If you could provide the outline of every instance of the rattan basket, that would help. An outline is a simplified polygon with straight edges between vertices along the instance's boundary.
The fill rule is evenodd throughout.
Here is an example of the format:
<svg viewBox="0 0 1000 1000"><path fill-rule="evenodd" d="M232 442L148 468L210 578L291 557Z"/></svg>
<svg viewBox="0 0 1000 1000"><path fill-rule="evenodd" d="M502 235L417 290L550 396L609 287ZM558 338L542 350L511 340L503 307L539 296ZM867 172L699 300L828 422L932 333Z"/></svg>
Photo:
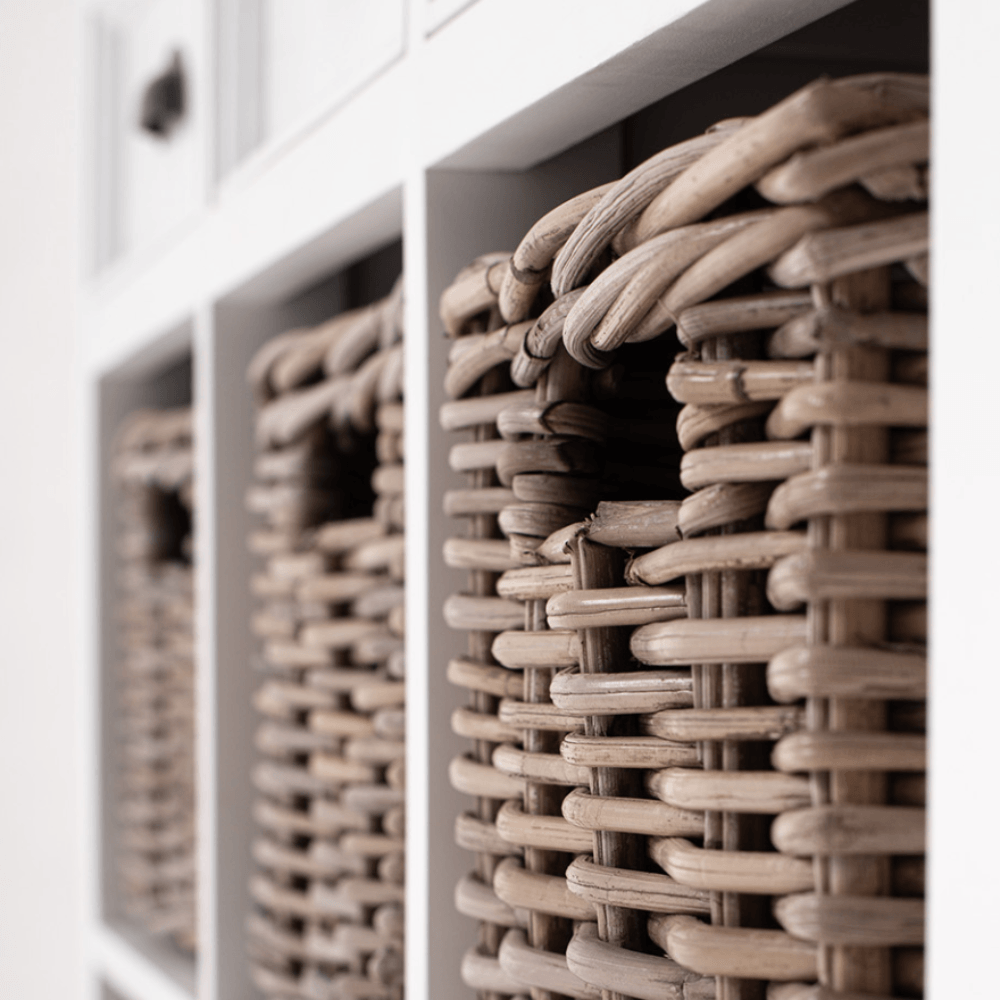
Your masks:
<svg viewBox="0 0 1000 1000"><path fill-rule="evenodd" d="M258 869L250 888L258 910L249 918L249 944L254 980L270 998L400 1000L402 993L404 845L403 452L401 285L389 298L314 329L285 334L261 348L249 373L259 395L257 481L248 494L248 507L262 516L266 525L250 537L251 548L264 562L251 584L261 603L252 627L262 641L261 664L264 674L254 702L262 717L256 740L262 759L253 773L259 796L254 814L260 832L253 848Z"/></svg>
<svg viewBox="0 0 1000 1000"><path fill-rule="evenodd" d="M188 408L165 411L144 410L132 414L121 427L115 443L113 472L118 488L118 533L116 538L120 589L117 605L119 652L115 722L120 750L115 864L124 912L151 933L171 936L184 950L195 951L195 815L192 525L193 491L192 414Z"/></svg>
<svg viewBox="0 0 1000 1000"><path fill-rule="evenodd" d="M470 658L449 665L450 678L471 691L471 709L456 714L456 730L475 739L473 753L453 764L452 783L475 798L476 812L458 820L458 843L477 853L477 870L457 890L458 909L483 921L480 941L465 958L464 977L481 995L808 1000L921 994L923 925L926 474L928 86L926 77L884 74L813 83L756 118L730 121L652 158L616 184L582 195L540 220L513 255L488 257L460 275L441 303L446 329L457 338L448 373L445 427L476 427L476 441L454 446L451 464L473 474L471 489L445 498L450 513L473 516L471 537L449 541L445 559L472 568L470 593L449 600L445 618L470 633ZM636 408L637 396L621 388L646 341L680 410L674 440L645 446L661 481L620 460L621 404ZM509 379L530 392L506 394ZM686 490L670 495L672 474Z"/></svg>

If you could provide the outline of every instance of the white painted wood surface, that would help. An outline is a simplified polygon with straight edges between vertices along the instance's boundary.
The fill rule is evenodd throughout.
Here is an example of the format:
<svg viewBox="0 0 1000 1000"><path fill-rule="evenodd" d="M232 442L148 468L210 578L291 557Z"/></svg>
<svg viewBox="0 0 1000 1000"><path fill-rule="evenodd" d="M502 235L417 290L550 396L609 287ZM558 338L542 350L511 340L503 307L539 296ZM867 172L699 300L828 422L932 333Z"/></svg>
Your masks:
<svg viewBox="0 0 1000 1000"><path fill-rule="evenodd" d="M933 147L932 232L934 243L931 326L931 484L930 689L928 998L937 1000L958 996L984 1000L996 995L997 985L991 969L1000 923L995 901L1000 891L1000 869L984 860L994 831L1000 830L995 709L1000 700L997 609L1000 604L1000 536L995 527L1000 485L1000 448L992 438L1000 423L1000 402L993 375L1000 367L1000 341L993 302L1000 259L1000 246L994 237L1000 218L1000 195L991 165L1000 155L1000 138L994 130L978 128L980 97L994 102L1000 94L1000 66L992 42L1000 33L1000 7L988 0L966 0L960 4L933 4Z"/></svg>
<svg viewBox="0 0 1000 1000"><path fill-rule="evenodd" d="M101 245L91 249L90 258L99 269L122 256L156 247L194 213L205 200L207 176L205 170L210 123L205 54L204 10L200 0L144 0L140 3L123 3L119 0L94 11L91 18L92 45L100 51L91 61L89 75L94 89L92 115L95 143L91 152L103 182L92 200ZM140 127L140 110L147 85L166 70L176 54L180 59L184 81L184 113L169 138L155 136Z"/></svg>
<svg viewBox="0 0 1000 1000"><path fill-rule="evenodd" d="M262 123L264 141L287 132L325 106L340 103L403 52L405 32L405 0L262 0L261 90L263 94Z"/></svg>

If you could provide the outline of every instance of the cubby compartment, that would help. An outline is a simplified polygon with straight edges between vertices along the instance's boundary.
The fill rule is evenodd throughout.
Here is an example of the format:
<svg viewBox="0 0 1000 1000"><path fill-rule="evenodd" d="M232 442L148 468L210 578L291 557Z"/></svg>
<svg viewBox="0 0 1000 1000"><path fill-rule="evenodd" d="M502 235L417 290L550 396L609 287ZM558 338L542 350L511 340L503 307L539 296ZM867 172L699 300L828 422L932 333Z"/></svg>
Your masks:
<svg viewBox="0 0 1000 1000"><path fill-rule="evenodd" d="M253 705L267 674L261 672L261 641L252 631L254 616L261 610L261 596L251 592L251 580L262 572L261 555L249 549L251 534L262 527L261 514L247 509L248 493L256 488L256 402L247 374L254 357L268 342L287 331L312 329L351 309L367 305L388 296L402 269L403 253L397 213L394 234L390 211L384 227L352 223L323 236L314 251L279 261L218 302L212 311L211 372L204 389L213 417L208 447L216 458L212 513L213 573L206 585L214 611L211 645L216 671L205 690L205 724L211 736L212 774L204 788L206 865L214 872L216 903L210 922L216 969L202 988L223 999L260 995L251 980L247 925L257 906L251 893L251 880L259 875L253 849L261 831L254 818L255 803L263 798L252 782L254 774L267 759L254 748L262 718Z"/></svg>
<svg viewBox="0 0 1000 1000"><path fill-rule="evenodd" d="M257 608L250 622L256 641L256 729L254 873L249 884L254 906L247 922L247 951L254 982L267 995L361 992L376 998L402 995L405 847L405 619L402 275L386 294L384 278L402 265L399 243L353 266L340 276L348 306L318 325L281 334L261 347L247 370L256 401L254 480L247 490L247 505L257 522L247 541L258 567L250 581Z"/></svg>
<svg viewBox="0 0 1000 1000"><path fill-rule="evenodd" d="M196 827L194 568L196 560L191 407L193 398L192 327L186 323L162 336L154 346L107 375L100 382L101 586L100 807L100 850L101 914L107 928L139 950L147 960L182 988L193 991L196 977Z"/></svg>
<svg viewBox="0 0 1000 1000"><path fill-rule="evenodd" d="M490 172L490 162L536 162L530 141L493 150L488 139L453 153L447 163L476 162L477 171L439 169L428 172L428 322L432 331L442 324L436 312L441 293L459 271L484 254L512 249L546 210L606 180L621 176L664 148L700 134L720 120L755 115L821 75L841 76L886 70L926 74L928 67L928 7L889 1L854 3L641 109L595 136L526 171ZM445 493L468 485L446 465L449 446L457 437L441 432L430 418L428 454L430 494L427 500L429 531L427 683L429 801L427 837L431 870L456 886L457 910L487 915L493 903L499 921L515 919L481 889L470 855L462 851L462 861L446 842L451 821L466 822L470 800L442 783L442 774L468 760L470 741L442 736L452 713L473 704L445 679L446 667L468 655L462 637L434 623L450 594L469 593L462 574L434 562L449 531L438 515ZM448 900L429 893L425 952L442 958L427 969L429 996L451 993L464 958L467 983L479 980L479 990L492 990L487 962L478 967L475 952L476 932ZM432 414L443 401L446 347L431 337L429 345L429 396ZM679 342L646 344L646 362L659 372L660 384ZM542 178L560 176L567 186L546 203ZM536 139L535 149L545 151L548 136ZM520 215L532 199L538 211ZM458 246L467 246L465 257L454 257ZM644 499L635 489L624 499ZM423 972L419 953L410 959ZM455 835L475 843L473 833ZM456 774L460 785L470 776ZM471 716L458 724L471 727ZM462 535L457 522L451 532Z"/></svg>
<svg viewBox="0 0 1000 1000"><path fill-rule="evenodd" d="M424 346L407 346L419 379L413 391L427 393L407 419L408 459L426 465L427 474L419 482L419 492L407 494L407 521L427 525L426 533L408 535L408 564L426 564L426 587L413 588L409 596L407 641L412 680L408 692L409 730L408 847L412 855L427 857L424 864L409 869L408 946L408 990L419 996L465 996L460 974L462 958L474 936L474 923L455 912L452 890L469 868L469 856L454 847L454 822L468 803L448 782L449 763L465 749L465 741L451 733L451 716L464 702L461 691L448 682L445 669L450 659L466 652L459 636L446 627L441 616L446 596L461 588L462 572L444 567L440 553L451 530L442 508L444 490L463 486L463 477L449 467L450 436L442 429L437 414L444 397L443 379L450 342L440 334L439 297L457 272L479 255L513 246L540 215L573 195L619 175L621 159L620 137L611 129L558 156L524 172L433 170L427 174L427 243L425 271L407 268L408 308L427 310L412 318L431 331Z"/></svg>

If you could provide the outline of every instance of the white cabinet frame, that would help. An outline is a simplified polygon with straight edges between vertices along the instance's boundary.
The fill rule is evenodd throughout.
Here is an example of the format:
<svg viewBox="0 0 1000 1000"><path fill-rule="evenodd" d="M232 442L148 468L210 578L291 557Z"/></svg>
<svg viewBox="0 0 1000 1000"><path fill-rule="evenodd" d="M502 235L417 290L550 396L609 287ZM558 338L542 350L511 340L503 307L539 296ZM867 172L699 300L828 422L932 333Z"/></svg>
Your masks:
<svg viewBox="0 0 1000 1000"><path fill-rule="evenodd" d="M81 848L89 875L85 969L94 997L113 995L133 1000L233 1000L252 996L243 958L249 819L253 674L250 670L243 491L250 470L249 403L243 380L246 363L261 340L297 320L283 303L293 294L402 235L406 268L407 563L412 586L408 595L408 826L407 989L410 1000L449 1000L470 995L458 983L458 961L473 928L452 909L451 887L468 860L451 846L451 825L461 800L447 785L446 762L453 752L446 720L456 697L444 681L444 663L455 642L441 623L440 604L452 582L438 555L446 526L436 506L447 474L445 441L437 423L446 348L436 319L438 294L460 267L481 251L512 248L520 235L548 206L614 173L613 140L596 135L623 117L845 4L843 0L486 0L409 0L406 53L292 141L212 187L193 217L157 245L81 282L79 445L90 494L80 520L87 539L80 637L84 730L79 762L87 825ZM997 793L987 785L1000 683L996 641L987 625L1000 605L998 533L983 537L1000 492L995 373L1000 367L993 287L1000 269L1000 187L995 183L996 141L988 111L1000 96L1000 7L988 0L934 3L934 164L933 387L932 778L929 996L986 997L995 980L987 966L992 943L985 902L1000 894L1000 874L981 864L981 838L998 827ZM137 397L128 387L185 349L193 352L197 422L200 955L188 983L105 920L99 865L104 827L100 773L102 622L107 622L107 544L101 464L107 453L109 417ZM216 79L215 4L205 0L202 78ZM205 139L207 178L229 139L221 124ZM85 84L94 76L94 36L83 29ZM80 0L81 28L87 28L104 0ZM592 136L585 157L545 162Z"/></svg>

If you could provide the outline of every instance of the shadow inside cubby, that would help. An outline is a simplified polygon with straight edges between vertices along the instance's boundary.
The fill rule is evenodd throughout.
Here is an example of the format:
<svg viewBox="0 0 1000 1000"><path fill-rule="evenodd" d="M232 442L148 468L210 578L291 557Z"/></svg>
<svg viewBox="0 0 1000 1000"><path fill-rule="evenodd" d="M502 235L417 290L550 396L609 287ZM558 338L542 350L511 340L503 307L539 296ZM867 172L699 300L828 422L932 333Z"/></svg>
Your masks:
<svg viewBox="0 0 1000 1000"><path fill-rule="evenodd" d="M622 122L623 170L627 171L668 146L700 134L719 120L758 114L821 75L836 77L883 71L925 73L930 69L929 0L858 0L634 113Z"/></svg>

